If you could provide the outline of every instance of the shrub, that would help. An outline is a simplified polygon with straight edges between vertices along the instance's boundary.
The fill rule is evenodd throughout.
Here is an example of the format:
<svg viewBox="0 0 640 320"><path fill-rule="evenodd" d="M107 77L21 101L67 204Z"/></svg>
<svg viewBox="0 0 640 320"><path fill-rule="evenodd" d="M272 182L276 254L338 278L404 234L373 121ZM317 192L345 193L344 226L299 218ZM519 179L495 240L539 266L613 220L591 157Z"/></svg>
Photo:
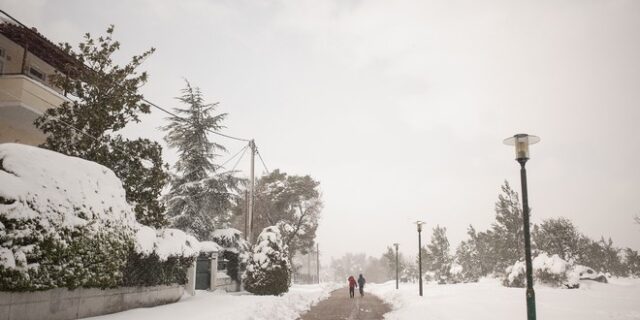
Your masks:
<svg viewBox="0 0 640 320"><path fill-rule="evenodd" d="M256 245L253 248L248 259L247 266L243 278L245 289L249 292L260 295L279 295L288 291L291 281L291 267L289 263L287 246L283 244L281 235L277 227L272 226L264 229L257 239Z"/></svg>
<svg viewBox="0 0 640 320"><path fill-rule="evenodd" d="M137 224L130 205L126 201L123 185L111 170L95 163L34 147L15 144L0 144L0 291L33 291L62 287L71 289L81 287L109 288L125 285L147 285L185 283L186 270L198 252L198 241L178 230L157 230Z"/></svg>

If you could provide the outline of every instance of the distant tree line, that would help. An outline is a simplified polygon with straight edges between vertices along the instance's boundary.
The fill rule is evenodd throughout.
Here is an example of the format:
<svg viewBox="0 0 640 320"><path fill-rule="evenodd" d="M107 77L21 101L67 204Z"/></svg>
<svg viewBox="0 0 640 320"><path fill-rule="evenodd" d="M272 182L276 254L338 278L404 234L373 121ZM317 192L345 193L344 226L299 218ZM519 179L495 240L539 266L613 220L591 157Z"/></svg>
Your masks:
<svg viewBox="0 0 640 320"><path fill-rule="evenodd" d="M475 281L480 277L490 275L503 275L507 267L518 261L524 260L524 242L521 206L517 192L505 181L495 206L496 217L494 222L488 230L478 232L471 224L467 230L468 238L460 243L452 254L446 234L446 228L437 226L433 229L433 235L429 243L423 248L423 264L427 271L431 271L437 281L444 282ZM640 276L640 258L637 250L616 247L611 238L595 240L579 232L573 223L568 218L552 218L544 220L540 224L532 226L532 248L534 256L541 252L551 255L557 254L563 260L592 268L597 271L617 276Z"/></svg>
<svg viewBox="0 0 640 320"><path fill-rule="evenodd" d="M435 226L429 242L422 247L422 261L423 279L436 281L442 283L473 282L484 276L504 277L507 268L524 259L524 239L521 206L517 192L505 180L495 206L495 220L487 231L477 231L471 224L467 230L468 237L453 250L446 234L446 227ZM592 268L596 271L615 276L623 276L640 277L640 256L638 250L616 247L611 238L593 239L581 233L569 219L560 217L543 220L541 224L532 224L532 244L533 256L544 253L550 256L557 255L567 262ZM363 273L369 276L375 282L382 282L395 279L396 265L395 250L389 246L380 258L368 257L364 254L347 254L339 259L332 259L331 267L336 280L341 280L350 274ZM415 281L418 277L417 259L408 261L400 252L399 263L400 277L401 281Z"/></svg>

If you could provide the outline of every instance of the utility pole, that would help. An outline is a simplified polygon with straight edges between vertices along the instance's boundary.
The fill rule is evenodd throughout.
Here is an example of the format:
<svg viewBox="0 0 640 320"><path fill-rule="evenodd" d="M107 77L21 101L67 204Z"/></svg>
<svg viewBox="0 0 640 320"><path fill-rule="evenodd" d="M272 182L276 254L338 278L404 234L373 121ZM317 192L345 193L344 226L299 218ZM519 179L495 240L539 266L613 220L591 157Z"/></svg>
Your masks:
<svg viewBox="0 0 640 320"><path fill-rule="evenodd" d="M313 276L311 272L311 256L313 252L312 248L307 255L307 272L308 278L307 283L310 284L313 282Z"/></svg>
<svg viewBox="0 0 640 320"><path fill-rule="evenodd" d="M255 186L255 178L254 169L256 149L254 140L253 139L249 141L249 146L251 150L250 165L250 177L249 200L248 215L247 219L248 221L247 240L251 246L252 240L253 217Z"/></svg>
<svg viewBox="0 0 640 320"><path fill-rule="evenodd" d="M319 250L319 245L320 244L316 243L316 269L317 283L320 284L320 267Z"/></svg>
<svg viewBox="0 0 640 320"><path fill-rule="evenodd" d="M247 240L248 234L248 215L249 201L249 197L248 192L249 191L245 190L244 195L245 204L244 217L244 239Z"/></svg>

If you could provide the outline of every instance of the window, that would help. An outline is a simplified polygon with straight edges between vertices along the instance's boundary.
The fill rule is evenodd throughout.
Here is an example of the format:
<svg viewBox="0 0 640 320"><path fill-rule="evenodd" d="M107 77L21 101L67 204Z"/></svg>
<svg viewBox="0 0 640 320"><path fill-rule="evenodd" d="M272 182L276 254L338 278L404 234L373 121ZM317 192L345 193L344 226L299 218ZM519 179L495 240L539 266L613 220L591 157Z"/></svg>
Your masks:
<svg viewBox="0 0 640 320"><path fill-rule="evenodd" d="M30 66L28 72L29 76L39 80L44 81L46 80L46 75L41 71L37 68L33 66Z"/></svg>

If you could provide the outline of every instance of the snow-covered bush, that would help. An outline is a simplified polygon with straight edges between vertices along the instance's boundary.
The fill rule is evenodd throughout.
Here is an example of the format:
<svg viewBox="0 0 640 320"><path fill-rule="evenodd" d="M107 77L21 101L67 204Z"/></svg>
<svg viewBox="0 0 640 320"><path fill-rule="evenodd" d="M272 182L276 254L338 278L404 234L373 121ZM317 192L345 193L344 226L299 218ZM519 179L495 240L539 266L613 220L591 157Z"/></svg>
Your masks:
<svg viewBox="0 0 640 320"><path fill-rule="evenodd" d="M212 234L213 241L222 247L222 251L221 254L222 258L226 260L226 273L233 281L239 281L238 274L238 270L245 267L247 257L246 253L249 249L248 243L242 238L242 234L239 230L232 228L228 228L226 229L216 229Z"/></svg>
<svg viewBox="0 0 640 320"><path fill-rule="evenodd" d="M569 263L562 259L556 254L549 256L546 253L542 252L532 260L534 275L536 280L551 286L560 287L567 283L567 274L566 274L570 267Z"/></svg>
<svg viewBox="0 0 640 320"><path fill-rule="evenodd" d="M509 287L526 287L526 266L524 261L517 261L515 264L506 268L505 276L503 279L503 285Z"/></svg>
<svg viewBox="0 0 640 320"><path fill-rule="evenodd" d="M607 278L605 274L601 272L597 272L592 268L581 265L576 265L568 272L568 276L570 279L581 280L591 280L599 282L608 283Z"/></svg>
<svg viewBox="0 0 640 320"><path fill-rule="evenodd" d="M579 286L578 281L569 275L573 267L570 263L562 259L556 254L550 256L541 251L532 261L533 275L535 283L542 283L551 286L558 287L575 288ZM524 261L517 261L514 265L507 267L505 277L502 284L509 287L526 287L526 266Z"/></svg>
<svg viewBox="0 0 640 320"><path fill-rule="evenodd" d="M465 276L465 274L463 268L460 264L454 262L450 265L448 273L449 274L448 283L449 283L471 282L470 281L466 281Z"/></svg>
<svg viewBox="0 0 640 320"><path fill-rule="evenodd" d="M135 248L130 251L124 271L123 286L147 286L177 284L185 284L187 280L187 271L200 252L201 246L197 239L177 229L166 229L156 230L150 227L139 225L135 235Z"/></svg>
<svg viewBox="0 0 640 320"><path fill-rule="evenodd" d="M287 247L283 242L278 227L272 226L264 229L259 236L249 256L246 269L243 275L243 282L246 290L252 293L260 295L279 295L288 291L291 281L291 267L289 263Z"/></svg>
<svg viewBox="0 0 640 320"><path fill-rule="evenodd" d="M159 283L181 283L185 273L180 268L188 267L187 263L197 249L183 248L189 239L186 235L176 237L176 231L161 231L157 241L154 229L138 225L131 207L126 201L125 192L120 181L111 170L95 163L39 148L16 144L0 144L0 291L43 290L58 287L74 288L79 287L113 287L125 285L151 285ZM197 247L197 240L193 239L189 242ZM140 272L150 273L147 277L141 276Z"/></svg>

